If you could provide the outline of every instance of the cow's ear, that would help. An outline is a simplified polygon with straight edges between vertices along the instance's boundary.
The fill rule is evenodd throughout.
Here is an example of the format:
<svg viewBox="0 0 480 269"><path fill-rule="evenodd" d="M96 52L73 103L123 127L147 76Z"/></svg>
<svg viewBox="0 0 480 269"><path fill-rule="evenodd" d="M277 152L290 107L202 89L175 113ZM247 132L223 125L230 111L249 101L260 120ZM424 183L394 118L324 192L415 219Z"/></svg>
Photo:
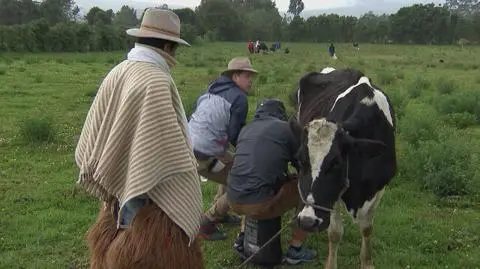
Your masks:
<svg viewBox="0 0 480 269"><path fill-rule="evenodd" d="M347 150L351 152L355 152L355 154L368 158L373 158L383 154L387 146L383 142L376 140L366 139L354 138L348 134L344 134L344 139L346 147L347 145Z"/></svg>

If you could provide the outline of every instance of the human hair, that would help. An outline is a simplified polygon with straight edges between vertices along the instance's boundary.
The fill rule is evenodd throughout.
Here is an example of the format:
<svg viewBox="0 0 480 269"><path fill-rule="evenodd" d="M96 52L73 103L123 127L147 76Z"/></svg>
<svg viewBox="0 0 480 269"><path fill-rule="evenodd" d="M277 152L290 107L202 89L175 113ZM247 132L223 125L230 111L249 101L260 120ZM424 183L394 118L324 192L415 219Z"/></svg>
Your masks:
<svg viewBox="0 0 480 269"><path fill-rule="evenodd" d="M227 71L223 74L227 77L232 80L234 75L237 74L241 74L245 72L246 71L237 70L233 70L231 71Z"/></svg>
<svg viewBox="0 0 480 269"><path fill-rule="evenodd" d="M140 44L151 46L162 50L164 49L165 45L170 44L173 50L174 49L179 45L179 44L175 42L167 40L157 38L141 37L137 37L136 42Z"/></svg>

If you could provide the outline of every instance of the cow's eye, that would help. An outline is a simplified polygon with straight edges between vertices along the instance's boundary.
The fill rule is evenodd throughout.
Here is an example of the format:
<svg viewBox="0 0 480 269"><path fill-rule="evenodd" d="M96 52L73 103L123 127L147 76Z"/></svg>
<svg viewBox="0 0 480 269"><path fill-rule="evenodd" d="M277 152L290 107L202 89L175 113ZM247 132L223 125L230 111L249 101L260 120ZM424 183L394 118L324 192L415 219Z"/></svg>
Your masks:
<svg viewBox="0 0 480 269"><path fill-rule="evenodd" d="M336 156L337 157L334 157L327 162L326 169L325 173L327 173L332 170L335 169L337 169L341 167L342 162L340 157Z"/></svg>

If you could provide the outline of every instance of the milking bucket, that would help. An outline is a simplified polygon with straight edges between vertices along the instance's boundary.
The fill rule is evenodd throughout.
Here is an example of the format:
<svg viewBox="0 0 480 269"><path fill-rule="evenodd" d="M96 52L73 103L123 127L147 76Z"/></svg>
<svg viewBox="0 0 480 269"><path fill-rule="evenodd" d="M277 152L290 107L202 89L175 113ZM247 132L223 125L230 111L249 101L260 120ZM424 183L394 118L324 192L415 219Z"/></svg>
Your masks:
<svg viewBox="0 0 480 269"><path fill-rule="evenodd" d="M281 228L281 216L273 219L257 220L246 216L245 225L244 254L247 258L256 253L250 262L254 264L265 266L271 266L281 264L283 256L281 242L281 235L279 235L271 242L258 252L259 249L276 234Z"/></svg>

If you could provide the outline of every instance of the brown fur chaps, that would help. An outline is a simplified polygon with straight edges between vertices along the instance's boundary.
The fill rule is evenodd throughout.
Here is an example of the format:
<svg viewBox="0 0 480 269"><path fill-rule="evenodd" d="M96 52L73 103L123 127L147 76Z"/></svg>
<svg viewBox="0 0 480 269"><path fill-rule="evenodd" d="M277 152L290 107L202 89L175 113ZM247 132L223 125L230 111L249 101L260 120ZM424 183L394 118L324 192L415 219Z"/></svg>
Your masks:
<svg viewBox="0 0 480 269"><path fill-rule="evenodd" d="M117 230L115 220L113 215L109 210L105 211L102 206L96 222L87 233L87 243L91 253L90 269L204 269L203 258L199 242L197 240L189 247L189 238L163 211L154 204L150 204L141 209L133 219L130 228Z"/></svg>

